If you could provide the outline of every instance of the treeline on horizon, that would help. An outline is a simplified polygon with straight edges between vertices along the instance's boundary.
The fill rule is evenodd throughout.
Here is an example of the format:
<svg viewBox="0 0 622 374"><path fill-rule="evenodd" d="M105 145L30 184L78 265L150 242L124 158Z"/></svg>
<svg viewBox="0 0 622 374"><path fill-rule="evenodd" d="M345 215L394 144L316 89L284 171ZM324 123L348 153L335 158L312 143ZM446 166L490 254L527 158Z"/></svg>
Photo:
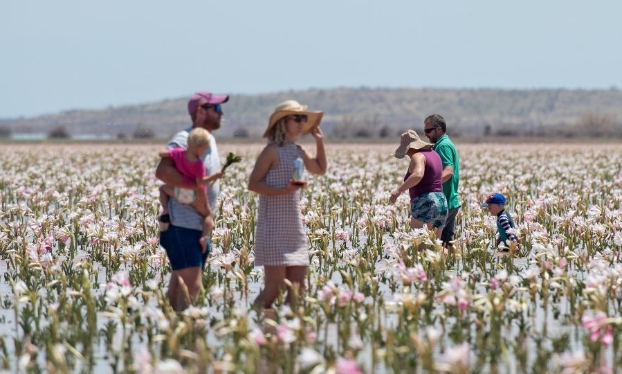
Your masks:
<svg viewBox="0 0 622 374"><path fill-rule="evenodd" d="M294 91L255 95L231 95L231 100L224 105L226 122L218 133L219 137L260 138L274 107L283 100L294 99L309 106L310 110L324 110L322 126L326 135L340 139L394 137L409 128L420 129L426 116L435 113L443 115L447 121L448 133L456 137L498 136L503 137L622 137L622 91L616 88L605 90L577 90L555 89L520 90L480 89L405 89L338 88ZM17 133L44 133L51 138L68 138L82 134L121 139L165 138L190 125L190 120L185 110L187 97L145 104L109 108L101 110L74 110L37 117L0 120L0 137L6 138Z"/></svg>

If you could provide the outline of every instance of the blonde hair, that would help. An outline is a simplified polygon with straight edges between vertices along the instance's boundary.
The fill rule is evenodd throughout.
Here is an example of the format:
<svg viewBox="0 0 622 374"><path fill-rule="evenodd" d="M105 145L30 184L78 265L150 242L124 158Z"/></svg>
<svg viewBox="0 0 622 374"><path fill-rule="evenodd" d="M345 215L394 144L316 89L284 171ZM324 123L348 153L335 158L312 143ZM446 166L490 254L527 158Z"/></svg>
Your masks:
<svg viewBox="0 0 622 374"><path fill-rule="evenodd" d="M196 127L190 131L187 141L188 146L198 146L209 145L212 137L210 133L205 128Z"/></svg>
<svg viewBox="0 0 622 374"><path fill-rule="evenodd" d="M285 144L287 131L286 124L288 117L289 116L285 116L277 121L270 131L269 136L269 140L276 143L278 146L282 146Z"/></svg>

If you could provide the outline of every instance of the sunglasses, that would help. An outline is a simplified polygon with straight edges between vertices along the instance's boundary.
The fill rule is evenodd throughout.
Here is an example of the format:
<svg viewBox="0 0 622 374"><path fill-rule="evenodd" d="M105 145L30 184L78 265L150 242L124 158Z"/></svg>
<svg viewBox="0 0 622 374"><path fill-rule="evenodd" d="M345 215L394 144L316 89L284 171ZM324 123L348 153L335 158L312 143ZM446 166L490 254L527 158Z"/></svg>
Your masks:
<svg viewBox="0 0 622 374"><path fill-rule="evenodd" d="M201 105L201 107L202 109L207 110L211 108L213 108L216 113L222 113L222 108L221 104L214 104L216 105L210 104L205 104Z"/></svg>
<svg viewBox="0 0 622 374"><path fill-rule="evenodd" d="M307 122L308 120L308 116L306 115L299 115L297 114L292 116L294 118L292 118L296 123Z"/></svg>
<svg viewBox="0 0 622 374"><path fill-rule="evenodd" d="M436 129L438 127L434 127L430 128L424 129L424 132L427 134Z"/></svg>

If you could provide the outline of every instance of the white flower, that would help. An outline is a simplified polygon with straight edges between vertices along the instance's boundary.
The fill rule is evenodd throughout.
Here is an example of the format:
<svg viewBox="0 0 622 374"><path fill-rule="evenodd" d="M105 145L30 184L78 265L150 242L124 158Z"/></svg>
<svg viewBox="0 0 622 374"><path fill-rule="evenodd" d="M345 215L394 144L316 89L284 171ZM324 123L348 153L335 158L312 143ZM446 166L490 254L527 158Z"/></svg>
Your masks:
<svg viewBox="0 0 622 374"><path fill-rule="evenodd" d="M134 364L134 368L138 373L145 374L149 374L153 373L153 368L151 363L152 357L149 351L144 346L140 353L136 356Z"/></svg>
<svg viewBox="0 0 622 374"><path fill-rule="evenodd" d="M437 365L437 369L441 370L453 372L465 372L469 369L470 361L470 351L468 343L465 342L459 345L453 347L447 348L444 354L439 358L440 364Z"/></svg>
<svg viewBox="0 0 622 374"><path fill-rule="evenodd" d="M495 278L502 282L503 282L507 279L508 275L508 274L507 270L504 269L500 271L495 275Z"/></svg>
<svg viewBox="0 0 622 374"><path fill-rule="evenodd" d="M276 335L281 342L287 344L289 344L295 341L296 341L296 337L293 331L287 326L281 324L277 326L276 331Z"/></svg>
<svg viewBox="0 0 622 374"><path fill-rule="evenodd" d="M17 296L20 296L28 292L29 290L25 282L21 280L20 280L16 282L14 291Z"/></svg>
<svg viewBox="0 0 622 374"><path fill-rule="evenodd" d="M553 360L558 366L563 368L562 373L565 374L573 374L579 372L584 372L587 368L588 362L585 355L581 350L577 352L565 352L560 355L556 354L553 356Z"/></svg>
<svg viewBox="0 0 622 374"><path fill-rule="evenodd" d="M223 297L224 293L224 290L217 286L214 286L210 292L210 296L214 299L218 299Z"/></svg>
<svg viewBox="0 0 622 374"><path fill-rule="evenodd" d="M440 331L432 326L428 326L425 331L428 339L431 343L433 346L435 343L441 335L441 331Z"/></svg>
<svg viewBox="0 0 622 374"><path fill-rule="evenodd" d="M201 308L194 306L190 306L181 313L185 316L189 316L194 319L204 318L208 316L209 311L207 307L201 307Z"/></svg>
<svg viewBox="0 0 622 374"><path fill-rule="evenodd" d="M150 279L145 282L145 285L147 289L154 290L154 291L158 289L158 282L154 279Z"/></svg>
<svg viewBox="0 0 622 374"><path fill-rule="evenodd" d="M183 368L179 362L173 359L167 359L160 362L155 366L154 374L184 374L187 372Z"/></svg>
<svg viewBox="0 0 622 374"><path fill-rule="evenodd" d="M27 367L29 364L31 360L31 358L29 354L25 353L21 356L20 357L18 363L18 367L20 371L25 372Z"/></svg>
<svg viewBox="0 0 622 374"><path fill-rule="evenodd" d="M320 364L325 364L325 359L321 354L314 350L307 347L302 348L299 357L298 355L298 360L300 364L301 369L306 370L314 367Z"/></svg>

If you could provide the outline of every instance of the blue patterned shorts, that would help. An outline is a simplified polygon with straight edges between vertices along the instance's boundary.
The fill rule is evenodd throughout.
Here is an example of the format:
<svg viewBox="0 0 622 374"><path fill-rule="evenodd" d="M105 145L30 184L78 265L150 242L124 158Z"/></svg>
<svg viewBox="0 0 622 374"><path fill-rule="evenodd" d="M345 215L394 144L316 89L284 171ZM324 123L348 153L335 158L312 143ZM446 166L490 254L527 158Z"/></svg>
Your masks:
<svg viewBox="0 0 622 374"><path fill-rule="evenodd" d="M411 217L426 223L432 224L436 228L444 227L448 212L447 202L443 192L428 192L414 198L411 202Z"/></svg>

